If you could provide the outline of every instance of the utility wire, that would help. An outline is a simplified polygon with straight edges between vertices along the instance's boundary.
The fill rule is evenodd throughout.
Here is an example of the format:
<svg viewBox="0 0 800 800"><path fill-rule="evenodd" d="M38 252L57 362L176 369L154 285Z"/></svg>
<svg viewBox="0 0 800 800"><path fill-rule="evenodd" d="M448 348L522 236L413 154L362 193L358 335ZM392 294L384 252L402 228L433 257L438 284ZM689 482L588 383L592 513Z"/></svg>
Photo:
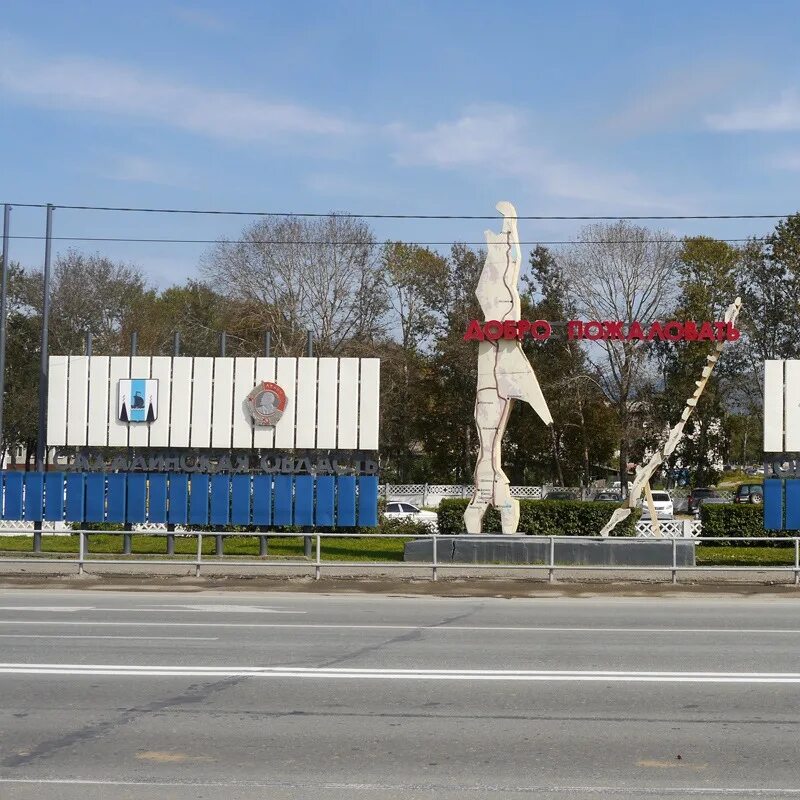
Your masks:
<svg viewBox="0 0 800 800"><path fill-rule="evenodd" d="M227 244L236 245L240 244L261 245L298 245L315 246L320 245L350 247L366 246L371 247L381 247L394 241L380 242L313 240L309 241L287 240L245 240L209 239L142 238L128 237L100 237L54 236L50 240L57 241L127 243L196 244ZM522 241L518 244L527 246L542 245L580 245L603 244L681 244L685 238L625 240L544 240ZM400 241L399 244L422 246L450 246L458 244L469 246L486 246L486 242L441 241L435 242L412 242ZM754 241L763 241L768 237L757 237L726 239L710 237L715 242L740 243ZM46 240L44 235L12 235L8 238L22 240Z"/></svg>
<svg viewBox="0 0 800 800"><path fill-rule="evenodd" d="M427 220L496 220L502 217L498 214L490 215L434 214L365 214L345 213L252 211L130 207L93 206L87 205L63 205L53 204L55 209L72 210L199 215L274 217L336 218L345 219L404 219ZM592 221L635 220L639 221L676 220L733 220L756 219L784 219L790 214L713 214L691 215L519 215L514 219L521 220L554 221ZM18 203L8 203L12 206L28 208L46 208L48 204Z"/></svg>

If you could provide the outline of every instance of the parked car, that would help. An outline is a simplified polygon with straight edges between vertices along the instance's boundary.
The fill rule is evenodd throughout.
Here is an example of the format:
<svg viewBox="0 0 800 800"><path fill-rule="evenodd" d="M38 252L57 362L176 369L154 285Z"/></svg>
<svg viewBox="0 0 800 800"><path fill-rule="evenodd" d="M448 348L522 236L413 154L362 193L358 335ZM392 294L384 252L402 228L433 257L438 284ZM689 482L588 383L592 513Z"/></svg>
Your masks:
<svg viewBox="0 0 800 800"><path fill-rule="evenodd" d="M552 490L547 493L544 499L549 500L573 500L580 499L580 497L576 497L572 492L564 490Z"/></svg>
<svg viewBox="0 0 800 800"><path fill-rule="evenodd" d="M750 504L763 504L763 484L759 483L747 483L738 485L733 498L733 502L739 504L747 503Z"/></svg>
<svg viewBox="0 0 800 800"><path fill-rule="evenodd" d="M669 492L660 490L652 492L653 502L658 519L672 519L674 515L674 504ZM648 504L644 498L641 502L642 519L650 519L650 512Z"/></svg>
<svg viewBox="0 0 800 800"><path fill-rule="evenodd" d="M404 519L425 524L433 531L437 531L438 525L437 513L431 511L423 510L412 504L403 502L388 502L383 517L390 519Z"/></svg>
<svg viewBox="0 0 800 800"><path fill-rule="evenodd" d="M611 491L600 491L594 498L595 501L611 502L618 503L622 503L622 497L620 493Z"/></svg>
<svg viewBox="0 0 800 800"><path fill-rule="evenodd" d="M710 487L696 487L691 490L687 500L687 510L689 514L698 515L700 510L701 505L706 503L713 504L721 504L727 502L725 498L714 488Z"/></svg>

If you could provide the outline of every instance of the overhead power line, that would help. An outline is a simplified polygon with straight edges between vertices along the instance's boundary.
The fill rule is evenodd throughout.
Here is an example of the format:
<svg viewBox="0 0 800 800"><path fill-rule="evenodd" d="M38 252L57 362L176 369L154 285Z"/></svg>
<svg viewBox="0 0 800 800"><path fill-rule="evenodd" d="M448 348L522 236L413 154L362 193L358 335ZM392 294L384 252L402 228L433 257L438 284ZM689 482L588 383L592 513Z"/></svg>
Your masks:
<svg viewBox="0 0 800 800"><path fill-rule="evenodd" d="M306 240L248 240L210 239L145 238L127 237L101 237L53 236L53 241L123 243L186 244L240 244L261 245L350 246L355 247L360 246L381 247L396 240L367 242L359 241ZM682 238L623 240L542 240L520 241L519 245L530 246L543 245L547 246L563 245L620 244L681 244L690 236ZM468 246L486 246L486 242L451 241L419 242L398 241L400 244L431 247L438 246L450 246L458 244ZM714 241L730 243L741 243L753 241L763 241L767 238L766 237L728 238L723 239L712 237ZM22 240L43 240L47 237L40 235L13 235L8 238Z"/></svg>
<svg viewBox="0 0 800 800"><path fill-rule="evenodd" d="M445 214L385 214L375 213L359 214L355 213L260 211L127 207L52 204L55 209L72 210L197 215L245 216L256 217L293 217L314 218L424 220L495 220L502 218L499 214L489 215ZM672 215L621 215L517 215L516 220L553 221L612 221L626 220L645 221L779 219L786 218L790 214L694 214ZM12 206L28 208L46 208L48 204L18 203L8 203Z"/></svg>

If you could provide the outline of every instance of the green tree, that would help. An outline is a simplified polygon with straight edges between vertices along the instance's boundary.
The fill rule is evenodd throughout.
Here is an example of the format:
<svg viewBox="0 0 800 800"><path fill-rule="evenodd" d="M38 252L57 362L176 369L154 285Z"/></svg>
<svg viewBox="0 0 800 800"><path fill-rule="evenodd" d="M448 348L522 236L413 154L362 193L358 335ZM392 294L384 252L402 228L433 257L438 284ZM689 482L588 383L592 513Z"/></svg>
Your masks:
<svg viewBox="0 0 800 800"><path fill-rule="evenodd" d="M439 287L448 274L448 260L427 248L398 242L389 242L383 247L382 264L391 311L390 324L399 342L386 341L379 348L381 363L381 392L382 466L387 480L395 482L414 482L432 479L422 444L424 429L430 422L419 412L427 403L422 391L429 355L428 350L437 316L431 305Z"/></svg>
<svg viewBox="0 0 800 800"><path fill-rule="evenodd" d="M588 486L597 472L597 465L608 463L613 454L615 428L612 411L605 399L596 374L591 368L579 342L566 337L566 322L575 316L570 307L564 277L552 252L544 246L538 246L529 255L530 274L523 275L522 314L524 318L549 320L554 327L552 338L540 343L526 338L523 347L534 369L555 422L551 429L532 421L529 410L521 404L515 405L507 431L508 473L513 483L546 483Z"/></svg>
<svg viewBox="0 0 800 800"><path fill-rule="evenodd" d="M725 311L737 296L737 280L742 255L740 249L724 242L706 237L690 237L683 242L678 259L679 294L673 316L678 320L719 321L723 319ZM726 346L725 354L712 374L685 430L685 434L669 465L689 468L694 485L704 485L715 482L728 448L725 424L736 374L731 372L729 356L734 356L739 343L731 343ZM692 396L708 355L715 345L707 341L684 341L656 345L663 376L663 390L655 396L655 414L663 431L676 424L685 406L686 399Z"/></svg>
<svg viewBox="0 0 800 800"><path fill-rule="evenodd" d="M31 294L31 278L18 263L9 262L7 289L7 329L6 362L2 443L3 452L10 455L12 463L16 463L16 448L20 446L26 448L29 462L34 453L38 427L38 399L41 321L31 310L28 305Z"/></svg>
<svg viewBox="0 0 800 800"><path fill-rule="evenodd" d="M431 356L428 360L421 383L423 403L418 412L423 420L422 443L431 465L431 474L444 483L472 483L478 442L474 419L474 408L477 379L477 349L462 339L469 320L480 318L482 313L475 292L486 256L485 251L472 249L462 244L454 244L447 262L446 274L431 298L431 307L436 316Z"/></svg>
<svg viewBox="0 0 800 800"><path fill-rule="evenodd" d="M740 323L745 336L744 346L740 349L739 372L748 378L740 382L741 402L752 413L761 414L763 391L763 368L765 359L800 359L800 339L797 335L797 320L800 313L800 213L796 213L779 222L772 233L762 240L752 240L743 248L740 272L740 284L743 301L743 309Z"/></svg>

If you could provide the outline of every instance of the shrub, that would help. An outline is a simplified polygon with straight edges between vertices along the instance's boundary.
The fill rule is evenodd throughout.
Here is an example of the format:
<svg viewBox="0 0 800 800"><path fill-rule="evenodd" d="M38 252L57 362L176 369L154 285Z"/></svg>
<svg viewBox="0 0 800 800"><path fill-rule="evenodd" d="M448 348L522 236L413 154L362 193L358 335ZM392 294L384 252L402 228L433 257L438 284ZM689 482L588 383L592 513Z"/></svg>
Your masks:
<svg viewBox="0 0 800 800"><path fill-rule="evenodd" d="M411 537L425 536L433 532L431 528L423 522L417 521L410 519L380 517L378 528L363 528L360 532L367 533L372 533L377 535L384 534L398 534Z"/></svg>
<svg viewBox="0 0 800 800"><path fill-rule="evenodd" d="M69 522L65 524L71 531L81 531L79 530L98 532L119 531L124 529L124 523L98 522Z"/></svg>
<svg viewBox="0 0 800 800"><path fill-rule="evenodd" d="M617 506L606 502L563 500L534 500L522 499L520 503L520 516L519 531L530 535L563 536L596 536L609 519ZM437 512L439 533L447 535L461 534L465 532L463 516L469 502L465 499L442 499ZM630 536L635 535L635 524L640 512L635 511L615 528L614 535ZM501 530L499 513L493 507L488 509L482 526L486 532L497 532Z"/></svg>
<svg viewBox="0 0 800 800"><path fill-rule="evenodd" d="M763 508L759 505L741 504L702 504L700 512L703 537L783 537L792 535L791 532L780 530L764 530ZM766 542L729 542L735 546L766 546Z"/></svg>

